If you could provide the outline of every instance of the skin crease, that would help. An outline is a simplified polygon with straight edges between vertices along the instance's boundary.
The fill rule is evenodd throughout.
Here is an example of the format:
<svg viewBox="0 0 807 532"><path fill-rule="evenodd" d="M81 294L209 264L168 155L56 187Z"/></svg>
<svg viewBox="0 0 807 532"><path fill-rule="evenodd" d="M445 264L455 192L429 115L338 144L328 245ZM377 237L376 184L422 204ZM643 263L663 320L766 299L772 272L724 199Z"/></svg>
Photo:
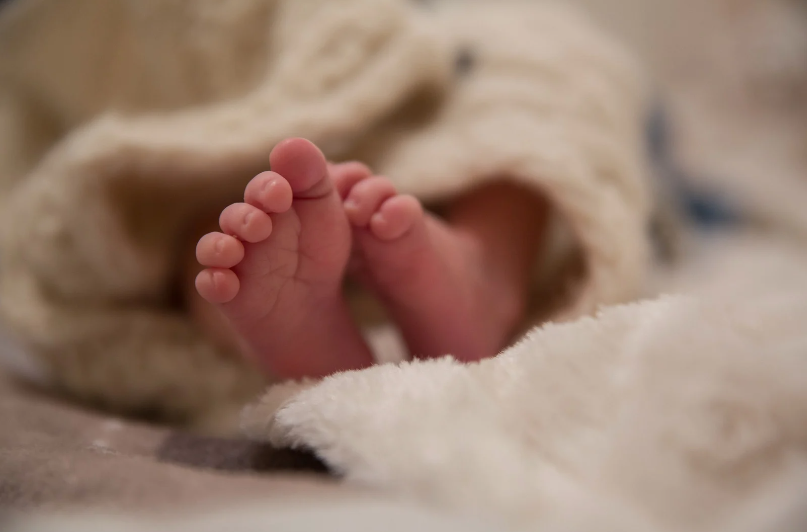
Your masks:
<svg viewBox="0 0 807 532"><path fill-rule="evenodd" d="M195 275L195 290L188 279L186 294L191 315L220 347L248 354L268 375L283 378L318 377L371 365L374 359L349 313L341 290L351 253L357 261L359 279L378 296L401 331L412 356L426 358L452 354L459 360L472 361L498 354L523 316L531 268L542 247L549 209L544 199L504 180L494 181L453 200L444 221L424 211L418 199L397 193L392 183L359 163L328 164L318 148L304 139L287 139L274 149L269 159L274 172L262 172L245 189L245 202L226 207L219 218L220 229L201 236L195 252L202 270L189 259L186 274L189 280Z"/></svg>

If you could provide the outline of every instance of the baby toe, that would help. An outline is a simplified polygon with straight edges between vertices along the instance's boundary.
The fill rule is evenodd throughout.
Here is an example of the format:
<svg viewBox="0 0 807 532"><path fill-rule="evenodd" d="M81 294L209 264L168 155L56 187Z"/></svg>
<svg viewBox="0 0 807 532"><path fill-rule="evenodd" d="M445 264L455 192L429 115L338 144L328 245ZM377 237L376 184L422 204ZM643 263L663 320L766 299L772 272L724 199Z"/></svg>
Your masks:
<svg viewBox="0 0 807 532"><path fill-rule="evenodd" d="M369 224L373 214L377 211L384 201L396 195L396 189L389 179L381 177L371 177L358 183L353 187L344 203L344 208L349 220L354 226L361 227L365 227Z"/></svg>
<svg viewBox="0 0 807 532"><path fill-rule="evenodd" d="M258 208L267 213L282 213L288 211L291 207L293 199L292 189L287 180L275 172L267 171L260 174L253 178L247 186L245 192L245 203Z"/></svg>
<svg viewBox="0 0 807 532"><path fill-rule="evenodd" d="M329 164L329 170L330 174L338 193L343 200L347 198L353 187L358 183L366 179L372 175L371 171L365 164L355 161L335 164Z"/></svg>
<svg viewBox="0 0 807 532"><path fill-rule="evenodd" d="M195 282L196 288L201 297L211 303L218 304L228 303L236 297L240 288L240 282L235 273L228 269L211 268L204 270L197 275Z"/></svg>
<svg viewBox="0 0 807 532"><path fill-rule="evenodd" d="M244 241L252 243L260 242L267 239L272 234L272 221L268 214L254 206L244 203L239 203L228 206L222 213L220 217L219 222L221 229L225 234L235 236Z"/></svg>
<svg viewBox="0 0 807 532"><path fill-rule="evenodd" d="M333 188L332 182L329 178L327 161L319 148L309 141L301 138L290 138L279 143L270 154L270 167L284 178L290 185L295 197L314 199L326 196L332 192Z"/></svg>
<svg viewBox="0 0 807 532"><path fill-rule="evenodd" d="M201 238L196 247L196 255L198 262L202 265L207 267L224 268L231 268L242 262L244 255L244 248L242 243L237 239L231 236L220 233L209 233Z"/></svg>
<svg viewBox="0 0 807 532"><path fill-rule="evenodd" d="M409 195L401 195L388 199L372 217L369 224L372 234L378 238L385 241L394 240L402 237L416 224L423 221L423 207L419 200Z"/></svg>

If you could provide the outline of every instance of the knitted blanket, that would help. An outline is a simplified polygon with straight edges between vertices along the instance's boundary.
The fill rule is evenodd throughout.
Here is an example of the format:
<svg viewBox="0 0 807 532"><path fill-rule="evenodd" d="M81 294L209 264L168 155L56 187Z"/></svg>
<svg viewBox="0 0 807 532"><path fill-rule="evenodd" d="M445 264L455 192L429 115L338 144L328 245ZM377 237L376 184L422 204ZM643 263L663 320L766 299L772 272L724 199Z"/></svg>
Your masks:
<svg viewBox="0 0 807 532"><path fill-rule="evenodd" d="M85 401L123 412L151 411L210 430L231 427L238 409L266 385L253 368L208 342L195 323L175 304L178 251L198 213L237 200L249 178L267 168L270 149L286 136L304 136L315 142L334 160L357 158L392 179L401 192L414 193L425 201L439 201L491 179L510 178L538 190L552 203L562 244L542 268L542 317L570 318L592 312L597 305L627 301L638 295L647 264L646 226L650 203L643 163L643 86L633 60L624 50L574 11L552 4L434 5L397 0L295 0L181 1L164 4L127 0L68 3L45 0L23 0L8 5L0 19L0 150L0 182L4 188L0 246L0 312L10 331L40 363L41 381Z"/></svg>

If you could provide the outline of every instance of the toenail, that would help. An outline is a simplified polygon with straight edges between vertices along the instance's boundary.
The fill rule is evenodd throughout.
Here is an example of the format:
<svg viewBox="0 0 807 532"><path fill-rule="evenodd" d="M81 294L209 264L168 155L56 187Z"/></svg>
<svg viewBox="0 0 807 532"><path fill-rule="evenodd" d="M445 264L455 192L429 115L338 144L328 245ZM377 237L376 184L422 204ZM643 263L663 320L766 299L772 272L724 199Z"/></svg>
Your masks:
<svg viewBox="0 0 807 532"><path fill-rule="evenodd" d="M245 225L249 225L254 213L250 212L246 214L243 219L243 224Z"/></svg>
<svg viewBox="0 0 807 532"><path fill-rule="evenodd" d="M215 245L215 252L217 255L221 255L224 251L225 245L225 239L223 238L219 238Z"/></svg>
<svg viewBox="0 0 807 532"><path fill-rule="evenodd" d="M344 202L344 209L349 210L354 210L358 208L359 207L358 203L354 200L350 199Z"/></svg>

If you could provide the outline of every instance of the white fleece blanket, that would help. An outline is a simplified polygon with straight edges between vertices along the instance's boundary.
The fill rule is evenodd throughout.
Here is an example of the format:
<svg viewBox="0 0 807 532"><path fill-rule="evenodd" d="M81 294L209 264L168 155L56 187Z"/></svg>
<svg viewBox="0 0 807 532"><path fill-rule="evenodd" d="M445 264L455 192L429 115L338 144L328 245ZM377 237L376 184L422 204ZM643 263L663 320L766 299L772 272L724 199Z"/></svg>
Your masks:
<svg viewBox="0 0 807 532"><path fill-rule="evenodd" d="M504 519L508 524L538 530L781 530L780 523L807 524L801 513L807 500L807 337L802 333L807 317L807 262L782 252L752 266L792 285L777 292L750 284L743 298L672 296L627 306L604 309L596 318L540 328L495 359L466 367L449 359L390 366L333 376L310 388L277 387L245 414L245 427L251 435L284 446L310 448L349 480L405 494L442 506Z"/></svg>

